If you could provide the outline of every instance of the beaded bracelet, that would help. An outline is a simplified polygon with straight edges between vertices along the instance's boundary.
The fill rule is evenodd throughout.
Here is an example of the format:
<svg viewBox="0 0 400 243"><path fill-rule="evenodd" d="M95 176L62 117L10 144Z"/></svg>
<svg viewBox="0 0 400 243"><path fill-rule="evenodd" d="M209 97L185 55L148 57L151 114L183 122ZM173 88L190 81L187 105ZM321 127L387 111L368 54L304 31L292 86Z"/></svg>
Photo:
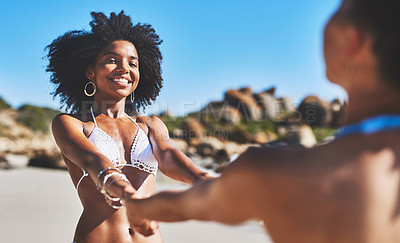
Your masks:
<svg viewBox="0 0 400 243"><path fill-rule="evenodd" d="M108 205L112 207L114 209L118 209L122 207L123 206L122 204L122 200L119 198L114 198L108 195L107 196L106 194L105 199ZM118 203L118 205L115 205L115 203Z"/></svg>
<svg viewBox="0 0 400 243"><path fill-rule="evenodd" d="M118 181L124 181L130 183L130 182L124 174L119 174L120 178L116 179L112 179L111 182L106 185L106 183L103 188L104 188L104 191L108 191L108 190L112 184Z"/></svg>
<svg viewBox="0 0 400 243"><path fill-rule="evenodd" d="M106 175L105 176L103 180L103 186L100 190L100 191L103 195L105 198L105 200L109 206L110 206L114 209L118 209L122 207L122 199L119 197L114 197L110 195L107 191L111 185L117 181L121 181L122 180L127 182L130 183L126 176L122 173L117 172L113 172ZM121 178L114 179L110 177L114 175L117 175ZM113 179L112 180L108 183L107 183L110 178ZM118 203L118 205L115 205L115 203Z"/></svg>
<svg viewBox="0 0 400 243"><path fill-rule="evenodd" d="M102 175L106 172L110 170L114 170L119 172L122 173L122 171L120 169L111 167L108 167L100 171L98 175L97 174L96 188L99 190L101 190L99 186L99 182Z"/></svg>
<svg viewBox="0 0 400 243"><path fill-rule="evenodd" d="M119 175L119 176L123 175L122 173L118 172L113 172L106 174L104 177L101 189L100 188L100 192L104 195L106 192L105 188L107 181L111 176L115 175Z"/></svg>
<svg viewBox="0 0 400 243"><path fill-rule="evenodd" d="M106 193L104 196L105 196L105 200L109 206L110 206L114 209L118 209L122 207L123 206L122 201L123 200L119 197L113 197L110 195ZM111 184L115 182L116 181L121 180L125 180L121 178L118 179L114 180L113 180L109 183Z"/></svg>

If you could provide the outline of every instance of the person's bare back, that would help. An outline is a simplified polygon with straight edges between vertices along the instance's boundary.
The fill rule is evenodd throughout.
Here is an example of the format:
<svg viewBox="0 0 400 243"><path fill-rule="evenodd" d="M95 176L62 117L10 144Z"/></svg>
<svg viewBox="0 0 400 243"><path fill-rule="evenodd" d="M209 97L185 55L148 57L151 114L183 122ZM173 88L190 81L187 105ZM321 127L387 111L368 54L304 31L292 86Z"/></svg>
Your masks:
<svg viewBox="0 0 400 243"><path fill-rule="evenodd" d="M262 202L258 210L266 228L276 242L397 242L400 237L399 205L400 177L399 159L400 145L400 134L396 132L385 132L380 134L368 135L359 135L343 138L326 145L307 150L275 151L272 154L270 149L253 149L248 152L257 165L254 167L253 176L257 175L254 181L244 181L246 188L254 188L251 193L258 196L257 201Z"/></svg>

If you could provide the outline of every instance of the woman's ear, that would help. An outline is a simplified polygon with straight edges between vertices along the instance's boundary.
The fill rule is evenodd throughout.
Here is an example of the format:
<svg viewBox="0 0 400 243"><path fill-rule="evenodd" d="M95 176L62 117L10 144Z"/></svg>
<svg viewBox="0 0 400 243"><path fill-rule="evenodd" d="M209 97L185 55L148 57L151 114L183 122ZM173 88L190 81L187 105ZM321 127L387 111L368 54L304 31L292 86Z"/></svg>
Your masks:
<svg viewBox="0 0 400 243"><path fill-rule="evenodd" d="M86 71L85 73L86 77L90 80L93 80L95 76L94 74L94 70L92 66L89 66Z"/></svg>

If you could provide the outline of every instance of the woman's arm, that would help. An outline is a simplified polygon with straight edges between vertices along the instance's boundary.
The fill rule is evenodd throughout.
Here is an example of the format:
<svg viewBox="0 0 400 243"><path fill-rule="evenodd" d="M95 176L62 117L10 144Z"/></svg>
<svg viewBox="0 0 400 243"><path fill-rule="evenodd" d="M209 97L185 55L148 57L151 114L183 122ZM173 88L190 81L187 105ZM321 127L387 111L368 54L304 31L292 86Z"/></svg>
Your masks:
<svg viewBox="0 0 400 243"><path fill-rule="evenodd" d="M190 219L218 221L223 223L234 224L242 222L249 219L255 219L261 215L259 209L262 204L259 199L260 189L260 175L259 170L251 160L251 156L242 155L225 170L221 177L204 181L185 191L179 192L161 192L149 198L139 200L132 198L127 198L125 202L129 221L132 226L140 222L143 218L162 221L182 221Z"/></svg>
<svg viewBox="0 0 400 243"><path fill-rule="evenodd" d="M146 124L149 129L149 136L155 157L159 163L159 167L162 172L166 175L176 180L184 182L192 185L205 179L212 178L210 174L201 170L182 152L175 148L174 144L169 137L168 130L164 123L158 118L154 116L147 119Z"/></svg>
<svg viewBox="0 0 400 243"><path fill-rule="evenodd" d="M112 162L103 154L88 140L83 131L83 123L79 120L67 114L60 114L53 119L52 126L52 130L55 140L63 155L78 166L87 172L92 180L95 182L98 180L97 175L107 167L115 168ZM108 192L114 196L123 197L127 193L132 194L137 191L131 186L131 184L121 180L114 182L108 189Z"/></svg>

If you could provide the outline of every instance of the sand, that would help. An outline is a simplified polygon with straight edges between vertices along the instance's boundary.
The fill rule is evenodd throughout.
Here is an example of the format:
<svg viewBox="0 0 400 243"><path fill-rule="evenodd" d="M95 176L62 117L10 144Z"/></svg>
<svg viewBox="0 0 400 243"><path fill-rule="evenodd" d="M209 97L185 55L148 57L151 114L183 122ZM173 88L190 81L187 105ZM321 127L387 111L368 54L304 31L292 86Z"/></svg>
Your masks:
<svg viewBox="0 0 400 243"><path fill-rule="evenodd" d="M75 227L82 210L77 194L66 171L26 167L27 157L11 155L7 157L14 168L9 170L0 170L0 232L1 242L14 243L44 243L71 242ZM265 243L272 242L263 229L255 222L249 222L239 226L230 226L209 222L201 222L192 220L178 223L160 223L160 227L165 243L241 243L245 242L254 243ZM181 184L171 182L160 176L157 181L156 187L158 191L167 189L172 190L184 188Z"/></svg>

